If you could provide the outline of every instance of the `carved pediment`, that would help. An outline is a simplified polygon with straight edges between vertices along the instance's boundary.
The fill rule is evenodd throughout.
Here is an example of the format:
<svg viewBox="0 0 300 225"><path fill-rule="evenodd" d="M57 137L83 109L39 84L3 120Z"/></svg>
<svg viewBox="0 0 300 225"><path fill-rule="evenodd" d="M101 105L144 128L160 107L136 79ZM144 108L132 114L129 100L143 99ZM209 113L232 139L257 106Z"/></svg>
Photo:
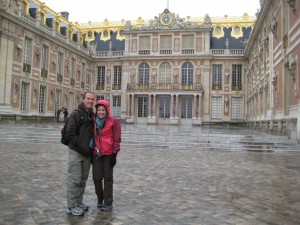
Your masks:
<svg viewBox="0 0 300 225"><path fill-rule="evenodd" d="M171 13L168 9L165 9L165 10L153 19L147 20L143 22L145 23L140 24L138 23L133 25L129 20L125 24L125 31L134 30L151 30L172 29L181 29L206 28L210 28L212 27L211 23L211 19L207 16L205 19L203 24L200 24L190 20L187 18L180 18L179 15L175 15L175 13Z"/></svg>

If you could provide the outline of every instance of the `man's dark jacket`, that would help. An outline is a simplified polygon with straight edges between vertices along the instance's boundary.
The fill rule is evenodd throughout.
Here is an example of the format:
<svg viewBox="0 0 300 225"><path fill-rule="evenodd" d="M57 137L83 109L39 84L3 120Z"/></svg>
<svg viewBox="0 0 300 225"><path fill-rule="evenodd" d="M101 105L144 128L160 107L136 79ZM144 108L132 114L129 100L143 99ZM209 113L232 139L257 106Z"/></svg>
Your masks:
<svg viewBox="0 0 300 225"><path fill-rule="evenodd" d="M90 141L93 137L93 124L94 114L92 109L86 110L83 103L82 103L78 106L78 110L81 110L81 115L84 115L83 122L80 118L80 113L76 110L73 111L70 116L68 121L67 128L66 137L70 140L69 144L69 148L70 148L86 156L91 155L91 150L89 150L89 147Z"/></svg>

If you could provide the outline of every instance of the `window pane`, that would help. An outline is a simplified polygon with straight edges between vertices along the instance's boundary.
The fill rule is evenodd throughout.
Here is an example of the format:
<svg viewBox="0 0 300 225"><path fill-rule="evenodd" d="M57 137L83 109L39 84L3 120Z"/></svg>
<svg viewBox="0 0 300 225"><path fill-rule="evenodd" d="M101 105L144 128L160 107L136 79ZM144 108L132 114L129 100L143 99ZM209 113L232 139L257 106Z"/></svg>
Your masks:
<svg viewBox="0 0 300 225"><path fill-rule="evenodd" d="M232 65L232 90L241 90L242 88L242 65L238 64L240 65Z"/></svg>
<svg viewBox="0 0 300 225"><path fill-rule="evenodd" d="M81 76L81 82L85 82L85 63L82 63L82 67Z"/></svg>
<svg viewBox="0 0 300 225"><path fill-rule="evenodd" d="M42 86L41 84L39 91L39 111L40 113L44 113L45 111L45 88L46 90L45 86Z"/></svg>
<svg viewBox="0 0 300 225"><path fill-rule="evenodd" d="M112 112L112 116L119 117L120 117L121 113L121 96L113 96Z"/></svg>
<svg viewBox="0 0 300 225"><path fill-rule="evenodd" d="M181 114L181 118L192 118L192 99L193 101L192 97L182 97Z"/></svg>
<svg viewBox="0 0 300 225"><path fill-rule="evenodd" d="M222 65L220 64L213 64L212 85L212 89L214 90L218 90L222 89Z"/></svg>
<svg viewBox="0 0 300 225"><path fill-rule="evenodd" d="M26 37L25 36L24 52L24 64L32 65L31 64L31 60L32 44L32 40Z"/></svg>
<svg viewBox="0 0 300 225"><path fill-rule="evenodd" d="M59 52L58 55L58 61L57 74L63 75L63 53Z"/></svg>
<svg viewBox="0 0 300 225"><path fill-rule="evenodd" d="M48 46L44 45L43 44L42 51L42 62L41 69L44 70L48 70Z"/></svg>
<svg viewBox="0 0 300 225"><path fill-rule="evenodd" d="M160 108L159 109L159 118L170 118L170 100L171 100L170 96L161 96L159 99Z"/></svg>
<svg viewBox="0 0 300 225"><path fill-rule="evenodd" d="M116 89L119 90L121 89L121 83L122 71L122 67L120 66L114 66L114 70L113 85L113 89L116 90Z"/></svg>
<svg viewBox="0 0 300 225"><path fill-rule="evenodd" d="M222 98L220 97L212 97L212 119L221 119L222 115Z"/></svg>
<svg viewBox="0 0 300 225"><path fill-rule="evenodd" d="M150 71L148 64L144 63L142 63L141 65L140 63L139 70L139 84L144 85L148 85L149 83L149 69Z"/></svg>
<svg viewBox="0 0 300 225"><path fill-rule="evenodd" d="M140 36L139 39L139 50L150 50L150 36Z"/></svg>
<svg viewBox="0 0 300 225"><path fill-rule="evenodd" d="M182 65L182 85L188 85L193 84L193 65L191 63L187 62Z"/></svg>
<svg viewBox="0 0 300 225"><path fill-rule="evenodd" d="M21 105L20 110L23 111L27 111L27 104L28 98L27 100L28 96L27 98L28 94L28 89L29 85L27 83L23 82L22 81L21 90L21 97L20 102L21 100Z"/></svg>
<svg viewBox="0 0 300 225"><path fill-rule="evenodd" d="M148 117L148 97L138 97L138 117Z"/></svg>
<svg viewBox="0 0 300 225"><path fill-rule="evenodd" d="M102 87L101 90L104 88L105 82L105 67L103 66L98 66L97 73L97 85L101 86Z"/></svg>
<svg viewBox="0 0 300 225"><path fill-rule="evenodd" d="M172 36L170 35L161 35L160 38L160 50L172 50Z"/></svg>
<svg viewBox="0 0 300 225"><path fill-rule="evenodd" d="M242 99L239 97L232 97L231 102L231 118L234 120L238 120L242 119Z"/></svg>
<svg viewBox="0 0 300 225"><path fill-rule="evenodd" d="M71 78L75 79L76 67L76 60L73 58L72 57L71 64Z"/></svg>
<svg viewBox="0 0 300 225"><path fill-rule="evenodd" d="M171 65L168 63L162 63L160 67L159 76L159 83L162 84L170 84L171 82Z"/></svg>
<svg viewBox="0 0 300 225"><path fill-rule="evenodd" d="M183 35L182 38L182 49L194 49L194 35Z"/></svg>

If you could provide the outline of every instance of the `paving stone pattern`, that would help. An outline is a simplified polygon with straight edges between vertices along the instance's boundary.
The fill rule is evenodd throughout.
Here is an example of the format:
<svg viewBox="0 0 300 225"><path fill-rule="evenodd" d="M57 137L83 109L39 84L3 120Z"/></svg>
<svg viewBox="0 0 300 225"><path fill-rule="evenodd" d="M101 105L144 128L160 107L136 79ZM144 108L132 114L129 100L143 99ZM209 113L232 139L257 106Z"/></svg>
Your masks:
<svg viewBox="0 0 300 225"><path fill-rule="evenodd" d="M117 164L114 171L114 208L112 212L102 212L96 208L96 198L91 174L90 174L84 198L85 203L91 206L90 210L82 217L70 216L66 212L67 147L59 143L58 125L32 126L8 126L0 125L0 224L51 225L61 224L138 225L149 225L153 224L174 225L293 225L300 224L300 148L298 144L287 140L285 137L265 136L264 139L276 141L283 146L290 146L285 150L277 151L272 149L257 151L244 150L241 139L251 136L252 140L263 135L242 128L229 130L197 128L182 128L163 126L131 126L123 125L123 139L122 148L117 158ZM227 148L216 143L214 147L211 140L219 139L228 144ZM200 137L206 142L200 145ZM240 144L240 150L234 147ZM19 134L18 139L14 134Z"/></svg>

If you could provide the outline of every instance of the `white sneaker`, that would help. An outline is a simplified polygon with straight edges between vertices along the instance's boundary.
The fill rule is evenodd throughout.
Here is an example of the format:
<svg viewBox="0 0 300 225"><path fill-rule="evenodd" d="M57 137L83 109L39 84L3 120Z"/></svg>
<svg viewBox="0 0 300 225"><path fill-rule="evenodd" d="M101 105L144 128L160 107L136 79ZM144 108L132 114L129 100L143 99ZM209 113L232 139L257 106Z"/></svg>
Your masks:
<svg viewBox="0 0 300 225"><path fill-rule="evenodd" d="M71 207L73 208L68 208L67 211L67 213L77 216L85 215L84 214L84 212L81 208L77 207Z"/></svg>
<svg viewBox="0 0 300 225"><path fill-rule="evenodd" d="M86 205L83 203L82 203L78 205L78 209L79 208L84 211L88 211L90 207L91 206Z"/></svg>

